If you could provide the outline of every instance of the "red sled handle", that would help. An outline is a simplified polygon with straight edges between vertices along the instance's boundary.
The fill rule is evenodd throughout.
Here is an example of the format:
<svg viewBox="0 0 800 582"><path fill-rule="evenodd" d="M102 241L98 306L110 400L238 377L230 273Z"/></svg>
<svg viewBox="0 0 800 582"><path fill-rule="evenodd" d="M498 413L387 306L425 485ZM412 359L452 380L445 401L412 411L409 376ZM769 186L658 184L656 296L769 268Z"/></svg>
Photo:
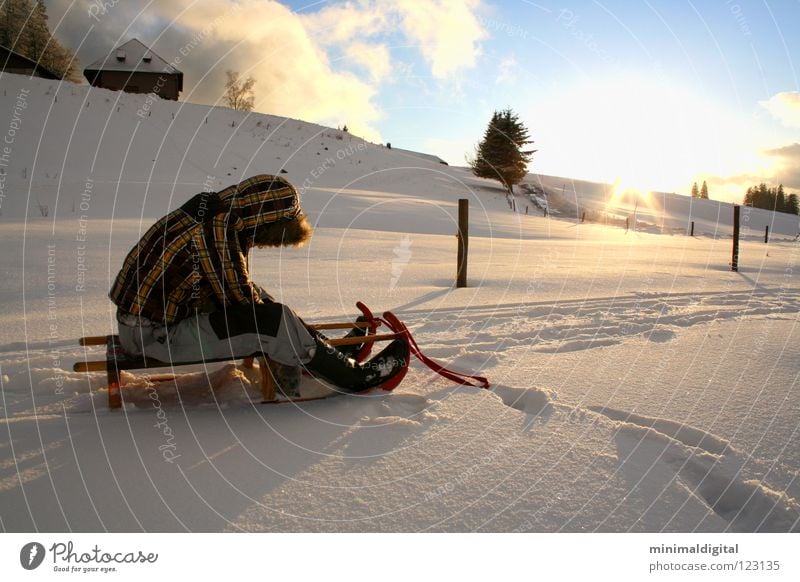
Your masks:
<svg viewBox="0 0 800 582"><path fill-rule="evenodd" d="M369 308L363 303L359 301L356 303L356 307L361 311L363 319L369 324L365 338L365 343L356 355L355 358L358 362L365 362L369 356L375 342L369 340L369 336L373 336L376 335L380 322L373 314Z"/></svg>
<svg viewBox="0 0 800 582"><path fill-rule="evenodd" d="M356 356L357 362L365 362L369 356L374 345L374 341L369 341L369 337L375 337L382 322L380 318L375 317L369 308L363 302L356 302L356 307L361 311L363 320L369 324L365 338L365 342L363 346ZM389 380L379 385L379 388L385 391L391 391L399 385L407 373L410 362L411 352L409 348L406 353L404 358L405 364L402 370Z"/></svg>
<svg viewBox="0 0 800 582"><path fill-rule="evenodd" d="M387 311L379 321L383 323L391 330L395 333L403 335L409 343L411 353L434 372L454 382L465 385L486 389L490 389L490 383L487 378L476 375L472 375L451 370L439 363L423 354L415 340L406 326L391 312Z"/></svg>

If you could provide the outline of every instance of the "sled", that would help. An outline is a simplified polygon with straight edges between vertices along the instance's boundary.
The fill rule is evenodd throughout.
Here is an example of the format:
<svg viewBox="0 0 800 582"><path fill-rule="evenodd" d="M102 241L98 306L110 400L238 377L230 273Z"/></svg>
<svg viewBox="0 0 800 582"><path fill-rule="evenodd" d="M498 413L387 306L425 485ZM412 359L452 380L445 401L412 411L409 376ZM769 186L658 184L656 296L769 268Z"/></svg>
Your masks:
<svg viewBox="0 0 800 582"><path fill-rule="evenodd" d="M257 360L260 373L260 387L263 403L305 402L329 397L337 394L336 390L322 396L288 398L283 396L272 372L269 359L264 353L257 353L245 358L234 357L175 362L166 362L142 356L132 356L124 351L120 344L118 335L88 336L79 339L79 344L84 347L106 346L105 360L87 360L75 363L72 369L76 372L107 372L108 405L110 409L122 408L124 387L120 380L122 371L155 369L226 362L242 360L242 365L247 368L253 368ZM359 302L357 305L362 314L358 321L323 323L309 326L316 331L347 330L358 328L366 329L366 335L338 338L329 338L327 342L336 347L364 344L354 357L360 363L367 359L375 343L395 340L403 336L395 332L380 334L376 333L381 323L364 304ZM378 387L387 391L394 389L405 374L405 370ZM159 374L145 377L155 384L174 380L176 374ZM406 371L408 364L408 358L406 358Z"/></svg>
<svg viewBox="0 0 800 582"><path fill-rule="evenodd" d="M334 388L328 393L320 396L302 397L286 397L281 391L273 374L269 359L264 353L257 353L245 358L235 357L186 362L162 362L151 358L130 356L121 348L118 335L84 337L79 339L80 346L106 346L106 360L77 362L72 368L77 372L90 372L105 371L107 375L108 403L110 409L122 408L123 394L120 378L121 371L183 366L232 361L243 359L243 367L252 368L257 359L259 364L262 404L273 404L313 401L331 397L341 393ZM404 323L395 315L387 310L382 317L376 317L362 302L355 304L362 313L357 322L339 322L318 324L310 326L314 330L320 331L352 329L356 327L367 330L366 335L328 339L329 343L335 347L364 344L355 356L356 361L365 362L375 343L403 339L407 342L408 348L404 368L387 381L373 389L390 391L397 387L406 375L412 354L434 372L456 383L488 389L491 383L484 377L455 371L448 368L423 354L419 346ZM154 383L175 380L175 374L146 377ZM376 333L381 326L386 326L390 333Z"/></svg>

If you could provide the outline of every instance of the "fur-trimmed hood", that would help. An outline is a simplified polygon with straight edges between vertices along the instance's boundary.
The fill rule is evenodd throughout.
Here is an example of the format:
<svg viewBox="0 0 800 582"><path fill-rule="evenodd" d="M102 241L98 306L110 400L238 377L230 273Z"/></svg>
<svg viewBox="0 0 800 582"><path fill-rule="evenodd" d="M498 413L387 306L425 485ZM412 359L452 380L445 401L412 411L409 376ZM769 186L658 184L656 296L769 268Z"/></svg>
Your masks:
<svg viewBox="0 0 800 582"><path fill-rule="evenodd" d="M235 230L244 246L250 248L257 244L257 238L270 240L270 246L278 246L285 243L275 241L286 240L285 244L302 244L310 235L310 229L305 222L300 205L299 195L296 189L282 177L264 174L260 174L216 193L212 192L197 194L180 208L199 224L208 224L211 218L220 214L228 214L227 228ZM278 226L283 226L279 232L274 232Z"/></svg>

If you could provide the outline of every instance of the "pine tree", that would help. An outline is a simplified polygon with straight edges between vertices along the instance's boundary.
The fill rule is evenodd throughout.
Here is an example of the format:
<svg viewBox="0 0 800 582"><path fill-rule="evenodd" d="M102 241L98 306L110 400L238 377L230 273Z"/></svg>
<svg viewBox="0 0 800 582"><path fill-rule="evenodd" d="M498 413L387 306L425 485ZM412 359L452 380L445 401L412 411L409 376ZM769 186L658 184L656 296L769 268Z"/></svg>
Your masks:
<svg viewBox="0 0 800 582"><path fill-rule="evenodd" d="M37 62L41 61L51 41L51 37L48 25L48 18L45 7L42 1L38 0L34 5L25 27L25 35L27 38L27 57Z"/></svg>
<svg viewBox="0 0 800 582"><path fill-rule="evenodd" d="M786 212L792 214L796 215L800 215L800 201L797 194L792 193L788 195L787 200L787 208Z"/></svg>
<svg viewBox="0 0 800 582"><path fill-rule="evenodd" d="M82 79L77 60L72 51L60 44L51 34L48 27L48 18L45 5L42 0L37 0L34 5L28 0L4 0L0 6L0 44L34 61L63 79L78 82Z"/></svg>
<svg viewBox="0 0 800 582"><path fill-rule="evenodd" d="M61 45L53 38L51 43L42 59L43 66L63 79L73 82L80 83L83 79L78 60L73 51Z"/></svg>
<svg viewBox="0 0 800 582"><path fill-rule="evenodd" d="M699 198L699 192L698 187L696 182L694 182L691 191L691 197L694 198Z"/></svg>
<svg viewBox="0 0 800 582"><path fill-rule="evenodd" d="M756 188L754 194L754 206L758 208L767 209L772 209L772 204L771 204L769 188L767 187L765 183L760 183Z"/></svg>
<svg viewBox="0 0 800 582"><path fill-rule="evenodd" d="M780 184L776 192L775 203L775 211L780 212L786 212L786 199L782 183Z"/></svg>
<svg viewBox="0 0 800 582"><path fill-rule="evenodd" d="M229 107L235 110L249 112L253 110L255 98L253 92L253 87L255 84L255 79L249 77L245 80L240 79L239 72L229 70L225 72L227 76L226 89L224 96L224 100Z"/></svg>
<svg viewBox="0 0 800 582"><path fill-rule="evenodd" d="M495 111L484 135L483 141L477 146L474 159L468 161L474 175L499 181L509 193L513 193L513 186L521 181L527 173L527 166L536 150L525 150L524 147L534 142L529 139L529 133L527 129L512 110L507 109L500 111Z"/></svg>
<svg viewBox="0 0 800 582"><path fill-rule="evenodd" d="M706 181L703 181L700 191L700 193L699 197L703 199L709 199L708 189Z"/></svg>
<svg viewBox="0 0 800 582"><path fill-rule="evenodd" d="M0 44L20 54L27 56L27 37L24 30L27 21L32 10L29 0L4 0L0 6Z"/></svg>

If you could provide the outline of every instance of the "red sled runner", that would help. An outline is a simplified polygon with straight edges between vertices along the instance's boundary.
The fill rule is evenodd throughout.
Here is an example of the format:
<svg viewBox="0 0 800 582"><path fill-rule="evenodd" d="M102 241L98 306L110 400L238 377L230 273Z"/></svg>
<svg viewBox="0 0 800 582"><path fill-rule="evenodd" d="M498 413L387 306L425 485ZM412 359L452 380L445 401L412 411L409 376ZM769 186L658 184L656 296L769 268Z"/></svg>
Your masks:
<svg viewBox="0 0 800 582"><path fill-rule="evenodd" d="M404 338L408 346L404 368L388 381L371 390L391 391L399 385L406 375L412 354L432 370L446 378L458 383L487 389L491 386L486 378L453 371L424 355L408 329L393 313L386 311L382 317L377 317L362 303L358 301L357 306L362 314L356 322L342 322L317 324L310 326L316 331L364 329L366 334L327 340L334 347L363 344L355 356L356 361L363 362L367 360L375 343ZM115 335L82 337L79 341L81 346L106 346L106 360L96 361L85 360L72 366L75 372L92 372L105 371L107 375L108 405L110 409L122 408L124 387L120 380L122 371L161 368L165 368L231 361L240 358L227 358L186 362L164 362L140 356L132 356L126 353L119 344L119 337ZM273 364L265 354L258 353L243 359L243 367L252 368L257 359L259 368L262 403L274 404L317 400L330 397L339 393L333 388L330 393L320 396L286 398L279 397ZM146 376L148 380L156 384L175 380L175 374ZM378 333L380 326L385 326L390 333Z"/></svg>

